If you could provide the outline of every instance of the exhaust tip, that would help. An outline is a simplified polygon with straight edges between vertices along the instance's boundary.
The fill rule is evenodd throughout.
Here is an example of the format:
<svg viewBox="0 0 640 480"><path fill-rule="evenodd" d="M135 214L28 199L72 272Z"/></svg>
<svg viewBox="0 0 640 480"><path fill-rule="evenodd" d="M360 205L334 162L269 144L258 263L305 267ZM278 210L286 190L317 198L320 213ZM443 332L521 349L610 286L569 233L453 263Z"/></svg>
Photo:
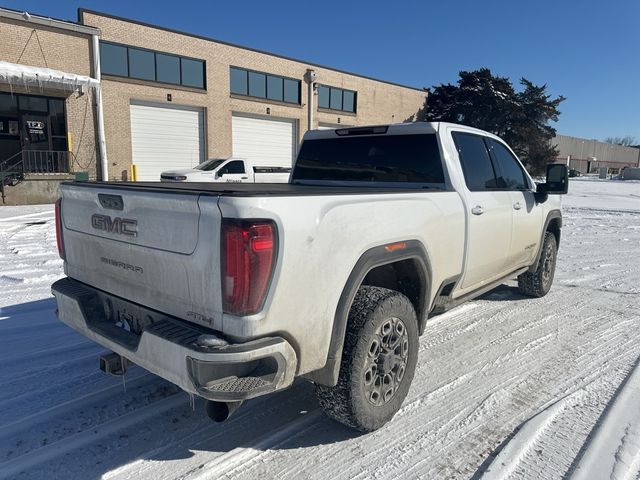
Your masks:
<svg viewBox="0 0 640 480"><path fill-rule="evenodd" d="M229 418L240 406L242 403L242 401L232 402L220 402L208 400L206 403L205 408L206 413L209 418L218 423L223 422Z"/></svg>

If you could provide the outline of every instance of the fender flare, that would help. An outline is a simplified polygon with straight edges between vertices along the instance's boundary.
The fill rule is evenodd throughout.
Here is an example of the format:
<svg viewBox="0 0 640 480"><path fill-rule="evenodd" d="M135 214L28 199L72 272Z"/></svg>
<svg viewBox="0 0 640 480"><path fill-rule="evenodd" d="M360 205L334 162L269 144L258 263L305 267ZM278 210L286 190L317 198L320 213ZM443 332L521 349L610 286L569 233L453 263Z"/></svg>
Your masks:
<svg viewBox="0 0 640 480"><path fill-rule="evenodd" d="M542 230L541 237L538 248L535 258L533 262L529 268L529 272L533 272L536 270L540 257L542 253L542 249L544 242L544 238L549 226L552 221L557 220L559 229L563 228L562 227L562 215L560 209L555 209L548 212L547 217L544 224L544 228ZM560 236L560 232L558 232L558 237L557 239L559 247Z"/></svg>
<svg viewBox="0 0 640 480"><path fill-rule="evenodd" d="M419 240L405 240L406 247L404 249L389 251L385 249L385 245L374 247L363 253L354 266L342 291L334 317L330 343L325 366L303 376L316 383L331 386L337 385L349 311L354 298L367 273L374 268L404 260L413 259L418 263L418 271L422 281L420 308L417 312L419 332L422 332L428 313L429 306L428 301L431 285L432 274L429 259L424 245Z"/></svg>

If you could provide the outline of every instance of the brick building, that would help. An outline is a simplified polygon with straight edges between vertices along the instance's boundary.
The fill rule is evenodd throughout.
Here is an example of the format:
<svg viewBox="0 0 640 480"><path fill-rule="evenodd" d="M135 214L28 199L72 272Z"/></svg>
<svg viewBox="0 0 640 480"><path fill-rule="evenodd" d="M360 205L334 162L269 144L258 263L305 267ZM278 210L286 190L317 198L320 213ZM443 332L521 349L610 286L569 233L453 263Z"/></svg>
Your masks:
<svg viewBox="0 0 640 480"><path fill-rule="evenodd" d="M409 121L426 100L425 91L187 33L83 9L78 11L78 22L66 22L0 8L0 172L8 170L6 160L12 157L33 163L35 158L45 159L44 164L32 167L26 178L34 180L44 173L88 172L89 178L131 179L131 166L135 163L139 180L159 180L159 172L168 168L194 166L208 158L238 156L263 165L286 165L291 163L304 132L309 129ZM3 76L3 67L25 67L24 78ZM49 70L64 74L57 84ZM53 79L45 85L39 80L48 75Z"/></svg>

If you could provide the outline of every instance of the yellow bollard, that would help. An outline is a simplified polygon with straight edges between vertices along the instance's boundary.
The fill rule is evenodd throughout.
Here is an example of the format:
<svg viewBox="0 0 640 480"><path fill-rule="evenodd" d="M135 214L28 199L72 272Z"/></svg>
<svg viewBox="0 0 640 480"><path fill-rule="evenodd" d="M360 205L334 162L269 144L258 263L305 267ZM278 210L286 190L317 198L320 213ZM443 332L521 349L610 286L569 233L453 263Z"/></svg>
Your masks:
<svg viewBox="0 0 640 480"><path fill-rule="evenodd" d="M134 164L132 164L131 167L131 181L137 181L137 166Z"/></svg>

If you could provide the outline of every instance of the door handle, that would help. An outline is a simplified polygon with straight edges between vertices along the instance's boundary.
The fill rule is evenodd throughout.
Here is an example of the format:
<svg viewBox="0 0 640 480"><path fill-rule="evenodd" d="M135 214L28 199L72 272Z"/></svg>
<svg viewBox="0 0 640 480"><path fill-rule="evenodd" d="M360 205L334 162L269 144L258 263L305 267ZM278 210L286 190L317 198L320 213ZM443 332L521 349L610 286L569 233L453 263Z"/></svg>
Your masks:
<svg viewBox="0 0 640 480"><path fill-rule="evenodd" d="M522 206L521 206L520 202L517 202L513 204L513 208L516 210L520 210Z"/></svg>
<svg viewBox="0 0 640 480"><path fill-rule="evenodd" d="M248 179L248 177L244 176L246 177L241 177L241 179Z"/></svg>
<svg viewBox="0 0 640 480"><path fill-rule="evenodd" d="M474 207L473 207L471 211L473 215L482 215L484 212L484 210L482 206L478 205Z"/></svg>

